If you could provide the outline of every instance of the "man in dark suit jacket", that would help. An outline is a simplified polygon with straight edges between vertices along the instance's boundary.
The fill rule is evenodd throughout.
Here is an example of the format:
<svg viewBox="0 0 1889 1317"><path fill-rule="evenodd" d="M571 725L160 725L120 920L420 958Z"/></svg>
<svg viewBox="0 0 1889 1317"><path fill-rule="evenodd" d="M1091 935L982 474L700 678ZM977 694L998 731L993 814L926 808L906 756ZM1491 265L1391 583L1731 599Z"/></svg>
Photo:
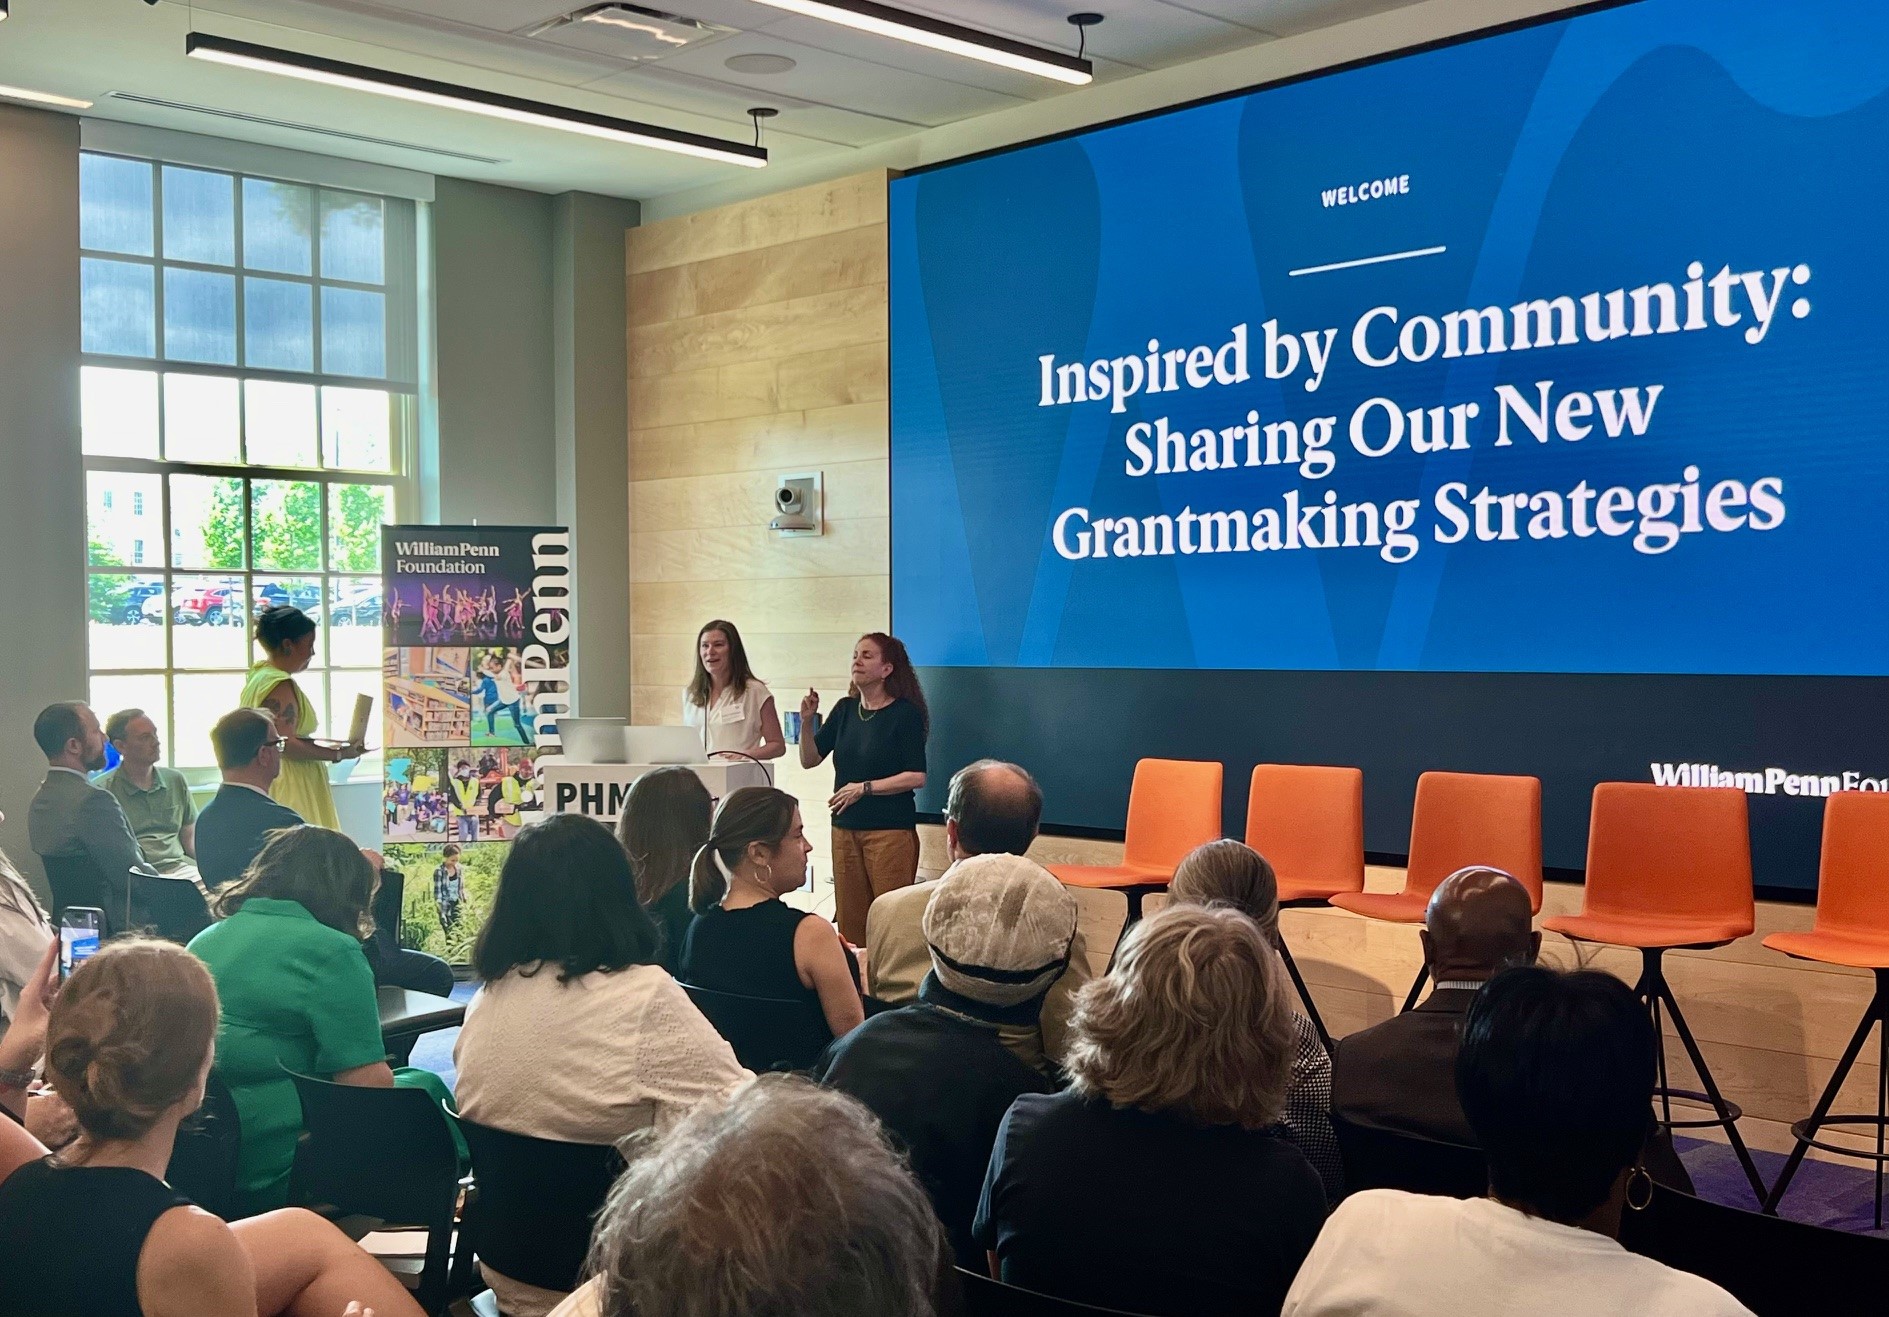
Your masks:
<svg viewBox="0 0 1889 1317"><path fill-rule="evenodd" d="M200 894L186 879L165 879L144 862L141 849L115 796L89 782L87 774L105 767L104 736L95 712L82 702L62 702L43 709L34 722L34 738L49 762L47 774L29 807L28 822L30 844L48 865L48 875L68 866L79 882L56 895L57 902L96 906L104 910L109 934L135 927L151 928L166 937L185 941L210 922Z"/></svg>
<svg viewBox="0 0 1889 1317"><path fill-rule="evenodd" d="M1422 943L1435 990L1416 1008L1342 1039L1333 1050L1332 1113L1351 1124L1412 1134L1460 1145L1476 1145L1456 1094L1455 1067L1464 1016L1484 982L1509 965L1534 963L1541 935L1532 931L1530 900L1520 882L1498 870L1473 866L1452 874L1437 887L1428 906Z"/></svg>
<svg viewBox="0 0 1889 1317"><path fill-rule="evenodd" d="M195 828L199 875L212 892L240 876L259 852L271 832L305 823L299 814L269 797L268 789L279 774L284 743L268 714L256 709L240 709L222 717L210 733L223 780L215 797L200 811Z"/></svg>

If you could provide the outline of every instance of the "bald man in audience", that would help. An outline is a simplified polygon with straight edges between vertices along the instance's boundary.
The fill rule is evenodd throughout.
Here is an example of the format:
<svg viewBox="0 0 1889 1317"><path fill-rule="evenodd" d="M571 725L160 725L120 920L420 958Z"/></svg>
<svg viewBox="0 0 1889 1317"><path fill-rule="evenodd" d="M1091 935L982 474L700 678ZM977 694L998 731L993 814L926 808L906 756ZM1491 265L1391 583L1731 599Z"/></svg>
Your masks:
<svg viewBox="0 0 1889 1317"><path fill-rule="evenodd" d="M1482 985L1505 967L1534 963L1542 937L1531 929L1531 901L1525 888L1511 876L1493 868L1469 867L1451 874L1437 887L1427 907L1422 943L1434 990L1417 1008L1342 1039L1333 1049L1332 1114L1354 1125L1390 1130L1461 1145L1477 1144L1455 1092L1455 1066L1463 1020Z"/></svg>
<svg viewBox="0 0 1889 1317"><path fill-rule="evenodd" d="M990 759L974 762L953 775L947 793L945 833L951 864L983 854L1023 855L1039 833L1043 794L1032 776L1018 765ZM918 988L933 963L922 925L936 882L923 882L878 896L869 909L867 927L867 968L873 997L899 1005L917 1000ZM1016 1022L1001 1026L998 1034L1007 1047L1028 1064L1042 1068L1046 1057L1059 1061L1074 994L1090 977L1083 937L1079 928L1070 948L1067 967L1040 1002Z"/></svg>

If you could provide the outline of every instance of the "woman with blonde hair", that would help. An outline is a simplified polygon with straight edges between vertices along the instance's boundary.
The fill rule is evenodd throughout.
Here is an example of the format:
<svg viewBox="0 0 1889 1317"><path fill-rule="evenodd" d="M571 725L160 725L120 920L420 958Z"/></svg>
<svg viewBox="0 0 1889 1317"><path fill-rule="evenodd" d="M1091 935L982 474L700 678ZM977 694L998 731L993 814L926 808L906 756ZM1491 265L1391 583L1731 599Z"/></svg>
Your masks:
<svg viewBox="0 0 1889 1317"><path fill-rule="evenodd" d="M0 1166L11 1166L0 1187L0 1314L45 1317L339 1317L368 1310L385 1317L419 1317L420 1311L397 1280L329 1223L307 1211L279 1211L229 1224L195 1206L163 1182L179 1123L201 1104L218 1024L218 1000L210 975L199 961L173 943L132 939L113 942L72 972L44 1021L46 1078L75 1114L78 1140L52 1156L12 1123L0 1120Z"/></svg>
<svg viewBox="0 0 1889 1317"><path fill-rule="evenodd" d="M240 1116L239 1185L252 1211L278 1207L286 1201L289 1173L302 1127L301 1104L288 1070L347 1084L385 1088L397 1082L380 1029L374 974L360 942L374 931L370 912L380 878L373 864L349 838L325 828L305 826L273 832L241 878L218 891L214 911L222 920L194 937L189 948L211 969L225 1010L217 1045L216 1068L230 1089ZM401 1071L403 1081L443 1097L446 1091L430 1073Z"/></svg>
<svg viewBox="0 0 1889 1317"><path fill-rule="evenodd" d="M973 1230L1002 1280L1064 1298L1148 1315L1275 1314L1324 1220L1324 1195L1317 1174L1279 1126L1291 1080L1294 1033L1287 980L1259 925L1235 908L1176 904L1137 924L1124 939L1112 970L1077 994L1066 1063L1072 1087L1060 1095L1019 1097L998 1132Z"/></svg>
<svg viewBox="0 0 1889 1317"><path fill-rule="evenodd" d="M1259 853L1235 839L1219 839L1193 849L1177 867L1168 891L1173 902L1200 905L1221 902L1245 913L1258 924L1269 946L1277 947L1279 911L1277 877L1271 864ZM1344 1195L1342 1157L1331 1125L1332 1061L1311 1021L1294 1007L1291 1018L1295 1038L1291 1080L1283 1122L1284 1128L1320 1175L1328 1202L1334 1204Z"/></svg>

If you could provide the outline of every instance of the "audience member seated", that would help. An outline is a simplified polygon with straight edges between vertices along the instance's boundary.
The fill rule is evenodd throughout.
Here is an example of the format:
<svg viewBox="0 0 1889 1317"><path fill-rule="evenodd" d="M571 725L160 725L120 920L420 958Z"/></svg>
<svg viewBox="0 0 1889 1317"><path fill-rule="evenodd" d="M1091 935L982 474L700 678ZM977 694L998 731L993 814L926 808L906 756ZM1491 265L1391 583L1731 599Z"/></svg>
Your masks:
<svg viewBox="0 0 1889 1317"><path fill-rule="evenodd" d="M457 1103L466 1118L513 1133L570 1143L613 1144L649 1130L666 1131L704 1099L724 1095L749 1077L725 1042L657 961L660 934L638 902L629 860L607 827L582 815L564 814L522 829L505 859L491 911L472 956L482 986L471 1002L455 1046ZM518 1282L485 1266L485 1276L507 1317L541 1317L565 1296Z"/></svg>
<svg viewBox="0 0 1889 1317"><path fill-rule="evenodd" d="M833 1037L840 1038L863 1021L864 1011L852 957L830 922L781 902L780 897L805 885L809 847L795 798L772 787L745 787L728 795L717 810L709 839L694 860L690 882L690 905L695 914L682 950L681 979L688 984L725 993L779 1000L804 999L818 1003Z"/></svg>
<svg viewBox="0 0 1889 1317"><path fill-rule="evenodd" d="M17 1010L20 998L55 933L36 895L4 851L0 851L0 1038L4 1037ZM0 1080L0 1096L4 1095L4 1080Z"/></svg>
<svg viewBox="0 0 1889 1317"><path fill-rule="evenodd" d="M303 825L302 816L271 798L268 790L280 772L283 738L277 733L273 719L262 710L243 708L222 716L211 729L211 739L223 784L201 812L196 831L199 874L206 887L213 892L242 876L273 831Z"/></svg>
<svg viewBox="0 0 1889 1317"><path fill-rule="evenodd" d="M1616 1242L1623 1206L1645 1205L1653 1185L1638 1161L1651 1124L1657 1039L1644 1008L1622 981L1601 972L1560 973L1538 966L1500 972L1476 995L1467 1013L1455 1076L1463 1111L1489 1161L1489 1197L1470 1201L1387 1190L1359 1192L1337 1209L1306 1260L1284 1306L1287 1317L1334 1317L1368 1312L1393 1317L1510 1317L1577 1312L1584 1317L1732 1317L1749 1311L1711 1282L1628 1252Z"/></svg>
<svg viewBox="0 0 1889 1317"><path fill-rule="evenodd" d="M151 873L116 797L89 782L87 775L105 767L105 740L95 713L82 702L63 702L46 707L35 719L34 738L48 762L48 771L31 804L28 817L29 840L34 851L46 860L72 859L88 862L98 886L92 899L75 903L102 905L113 929L124 929L128 907L130 927L157 924L158 914L131 881L131 870Z"/></svg>
<svg viewBox="0 0 1889 1317"><path fill-rule="evenodd" d="M0 1114L16 1121L26 1121L30 1100L28 1094L38 1082L49 1012L58 985L56 979L59 942L50 932L39 942L39 952L13 1003L6 1032L0 1034ZM0 1160L0 1180L4 1180L14 1165ZM12 1122L0 1118L0 1127Z"/></svg>
<svg viewBox="0 0 1889 1317"><path fill-rule="evenodd" d="M218 1024L216 990L202 964L175 944L131 939L112 943L75 970L57 997L46 1032L48 1079L76 1114L81 1135L70 1147L51 1157L20 1126L0 1123L0 1316L41 1317L335 1317L368 1309L384 1317L418 1317L421 1311L395 1278L330 1224L309 1212L280 1211L227 1225L163 1183L179 1123L200 1105Z"/></svg>
<svg viewBox="0 0 1889 1317"><path fill-rule="evenodd" d="M964 767L950 781L946 804L945 839L951 864L974 856L999 854L1024 855L1037 836L1042 810L1042 792L1029 773L1015 764L983 759ZM867 925L867 968L873 998L898 1005L915 1000L932 963L923 926L925 911L936 884L920 883L878 896L869 909ZM1027 1026L1002 1026L1002 1040L1027 1063L1042 1068L1046 1056L1060 1061L1074 995L1091 978L1086 951L1079 932L1063 972L1047 994L1037 1019Z"/></svg>
<svg viewBox="0 0 1889 1317"><path fill-rule="evenodd" d="M1291 1081L1295 1042L1289 982L1263 931L1235 908L1175 904L1138 923L1123 940L1111 972L1082 989L1071 1024L1070 1090L1055 1096L1020 1096L999 1129L973 1231L1005 1282L1090 1304L1144 1314L1275 1314L1324 1217L1325 1198L1318 1174L1279 1126Z"/></svg>
<svg viewBox="0 0 1889 1317"><path fill-rule="evenodd" d="M631 865L640 902L657 925L663 937L659 963L672 973L676 972L692 915L689 905L688 881L691 862L710 836L714 800L696 772L678 765L646 771L629 789L616 833Z"/></svg>
<svg viewBox="0 0 1889 1317"><path fill-rule="evenodd" d="M360 943L371 931L370 910L378 879L363 851L339 833L308 825L273 833L243 876L217 893L216 908L223 921L195 937L189 947L213 973L223 1005L215 1066L233 1095L240 1117L239 1187L253 1211L282 1205L301 1127L300 1100L287 1070L350 1084L383 1088L397 1082L382 1038L373 976ZM440 1096L437 1077L421 1071L400 1071L403 1080Z"/></svg>
<svg viewBox="0 0 1889 1317"><path fill-rule="evenodd" d="M1343 1039L1336 1046L1331 1075L1332 1112L1352 1124L1472 1147L1476 1142L1456 1092L1455 1069L1463 1021L1483 984L1505 967L1535 963L1541 936L1532 930L1528 891L1506 872L1483 867L1469 867L1452 874L1437 886L1428 904L1422 942L1434 989L1417 1007Z"/></svg>
<svg viewBox="0 0 1889 1317"><path fill-rule="evenodd" d="M1251 848L1236 840L1224 839L1204 844L1188 854L1177 867L1168 891L1175 902L1199 904L1220 901L1246 913L1259 925L1269 947L1277 947L1279 912L1276 875L1270 863ZM1332 1062L1310 1020L1294 1007L1291 1017L1295 1038L1291 1085L1287 1094L1283 1126L1319 1174L1329 1203L1335 1203L1344 1195L1343 1160L1330 1121Z"/></svg>
<svg viewBox="0 0 1889 1317"><path fill-rule="evenodd" d="M943 1233L924 1193L869 1113L854 1100L791 1076L763 1075L724 1101L704 1105L629 1166L597 1221L590 1266L595 1276L554 1312L554 1317L757 1317L761 1314L817 1314L821 1317L927 1317L954 1310L943 1296L956 1294Z"/></svg>
<svg viewBox="0 0 1889 1317"><path fill-rule="evenodd" d="M1076 928L1076 900L1052 875L1027 858L990 854L958 862L936 885L923 920L932 963L914 1003L876 1015L833 1044L814 1077L857 1098L876 1114L904 1149L947 1230L960 1265L983 1270L983 1251L971 1239L971 1226L998 1126L1019 1095L1053 1093L1054 1085L1003 1046L998 1028L1032 1022L1046 993L1062 972Z"/></svg>
<svg viewBox="0 0 1889 1317"><path fill-rule="evenodd" d="M268 795L282 764L283 740L272 717L261 709L241 708L224 715L212 728L211 737L223 783L198 820L199 876L213 893L243 875L275 831L304 825L303 818ZM389 985L442 996L449 995L455 985L451 967L438 957L398 945L396 928L381 928L368 935L363 946L376 985ZM362 852L377 871L383 863L378 852Z"/></svg>
<svg viewBox="0 0 1889 1317"><path fill-rule="evenodd" d="M132 708L113 713L104 725L104 736L121 757L118 766L98 778L95 784L115 796L140 846L144 860L161 873L175 873L194 866L194 835L196 812L184 775L158 763L163 751L155 722L140 709Z"/></svg>

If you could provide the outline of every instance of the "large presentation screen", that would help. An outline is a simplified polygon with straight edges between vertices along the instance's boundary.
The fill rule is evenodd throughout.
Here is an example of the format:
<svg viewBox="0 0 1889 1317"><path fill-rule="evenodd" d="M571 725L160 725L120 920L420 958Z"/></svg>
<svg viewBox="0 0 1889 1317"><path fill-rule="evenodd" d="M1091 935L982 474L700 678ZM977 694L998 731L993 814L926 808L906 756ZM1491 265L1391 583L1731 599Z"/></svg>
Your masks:
<svg viewBox="0 0 1889 1317"><path fill-rule="evenodd" d="M1372 849L1400 852L1414 775L1426 767L1535 772L1545 780L1550 865L1580 867L1588 790L1601 778L1736 784L1796 803L1755 808L1765 886L1811 881L1818 805L1831 787L1881 785L1889 640L1889 6L1864 0L1640 0L1259 90L897 178L890 186L893 624L935 688L944 757L988 753L993 710L1016 710L1055 823L1119 827L1129 768L1140 754L1361 763L1374 794Z"/></svg>

